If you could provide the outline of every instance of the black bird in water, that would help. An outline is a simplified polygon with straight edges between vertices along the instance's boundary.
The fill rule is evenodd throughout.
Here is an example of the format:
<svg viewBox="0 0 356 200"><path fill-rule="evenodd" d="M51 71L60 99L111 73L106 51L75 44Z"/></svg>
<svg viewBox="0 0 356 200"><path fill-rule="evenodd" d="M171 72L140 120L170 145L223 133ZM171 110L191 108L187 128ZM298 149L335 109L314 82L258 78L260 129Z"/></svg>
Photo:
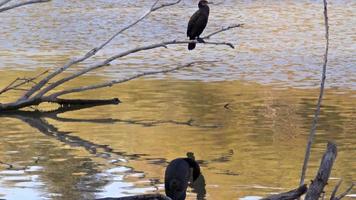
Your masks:
<svg viewBox="0 0 356 200"><path fill-rule="evenodd" d="M209 11L208 2L207 0L200 0L198 5L199 9L199 10L194 13L191 17L189 21L187 31L187 36L191 39L189 40L193 40L197 39L200 42L205 42L200 38L199 37L205 28L207 24L209 15ZM188 45L188 49L191 50L195 49L196 43L189 43Z"/></svg>
<svg viewBox="0 0 356 200"><path fill-rule="evenodd" d="M199 177L200 173L200 168L198 164L194 159L190 158L177 158L170 162L170 163L167 167L165 173L165 194L173 200L185 200L186 196L186 192L188 185L188 183L192 175L194 181ZM191 172L192 169L192 174Z"/></svg>

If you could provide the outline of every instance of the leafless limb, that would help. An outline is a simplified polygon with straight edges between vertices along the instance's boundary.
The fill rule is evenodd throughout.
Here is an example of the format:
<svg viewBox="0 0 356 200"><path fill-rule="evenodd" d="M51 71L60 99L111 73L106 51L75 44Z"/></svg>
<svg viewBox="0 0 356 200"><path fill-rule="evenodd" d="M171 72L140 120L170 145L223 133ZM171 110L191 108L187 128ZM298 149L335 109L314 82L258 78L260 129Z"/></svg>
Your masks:
<svg viewBox="0 0 356 200"><path fill-rule="evenodd" d="M0 8L0 13L8 10L23 6L37 3L43 3L51 1L52 0L32 0L28 1L19 3L4 7ZM0 7L6 4L12 0L6 0L0 3Z"/></svg>
<svg viewBox="0 0 356 200"><path fill-rule="evenodd" d="M0 95L7 92L11 90L15 90L22 86L31 82L37 84L34 80L38 79L38 78L47 73L48 73L48 70L45 71L33 77L27 78L17 78L8 85L2 89L0 91Z"/></svg>
<svg viewBox="0 0 356 200"><path fill-rule="evenodd" d="M209 63L213 62L211 61L196 61L198 62L193 62L183 65L174 68L161 70L145 72L134 75L130 77L124 78L119 80L115 80L99 84L92 85L75 88L55 93L45 98L50 98L48 99L56 98L63 95L72 93L81 92L89 90L92 90L106 87L110 87L116 84L122 83L135 79L145 76L157 74L161 74L171 72L185 68L190 67L196 64Z"/></svg>
<svg viewBox="0 0 356 200"><path fill-rule="evenodd" d="M27 99L32 95L39 90L50 80L59 74L66 70L72 66L81 62L93 56L99 51L102 49L114 39L125 31L134 26L151 14L153 12L166 7L171 6L178 4L181 0L175 2L170 4L164 4L160 6L156 7L155 7L157 4L159 0L156 0L149 10L142 15L142 16L132 23L116 32L115 34L103 43L97 47L94 48L88 52L84 55L80 57L72 59L67 63L50 74L36 85L32 87L29 91L22 96L19 100L23 100Z"/></svg>
<svg viewBox="0 0 356 200"><path fill-rule="evenodd" d="M1 7L10 2L12 0L4 0L0 2L0 7Z"/></svg>
<svg viewBox="0 0 356 200"><path fill-rule="evenodd" d="M342 182L342 179L340 179L340 180L337 184L333 190L331 195L330 200L333 200L335 197L336 193L338 190Z"/></svg>
<svg viewBox="0 0 356 200"><path fill-rule="evenodd" d="M304 194L307 190L307 186L305 185L303 185L298 188L284 193L278 194L273 195L262 199L260 200L294 200L298 198Z"/></svg>
<svg viewBox="0 0 356 200"><path fill-rule="evenodd" d="M35 97L36 98L40 98L48 92L60 85L71 80L89 72L100 68L106 66L116 59L124 57L130 54L135 53L141 51L148 50L161 47L167 47L167 45L187 44L190 43L194 42L195 43L200 43L196 40L184 40L180 41L176 40L170 40L172 41L168 41L150 45L135 48L115 55L99 63L95 64L76 73L64 78L57 81L51 84L38 93ZM233 44L224 42L206 42L203 44L220 45L226 45L232 48L234 48ZM210 37L215 34L235 28L239 27L241 27L236 25L234 26L230 26L221 30L216 31L210 34L209 38ZM202 39L206 39L206 37L202 37Z"/></svg>
<svg viewBox="0 0 356 200"><path fill-rule="evenodd" d="M221 30L216 31L210 34L209 34L203 38L209 39L213 36L217 34L228 30L231 29L239 27L243 27L244 24L238 24L234 25L229 25L231 26L221 28Z"/></svg>
<svg viewBox="0 0 356 200"><path fill-rule="evenodd" d="M325 34L326 43L325 47L324 60L322 70L321 84L320 88L320 92L312 124L311 130L309 136L307 145L306 150L305 157L302 169L301 177L300 181L300 185L303 185L305 177L309 159L311 151L311 147L313 142L316 130L322 102L324 91L326 76L326 72L328 59L329 39L329 26L328 21L327 4L327 0L323 0L324 6L324 14Z"/></svg>
<svg viewBox="0 0 356 200"><path fill-rule="evenodd" d="M125 82L145 76L161 73L166 73L192 66L195 64L199 64L212 62L214 61L197 61L193 62L173 68L161 70L145 72L126 78L120 80L116 80L99 84L70 89L59 92L53 94L48 96L44 96L40 98L31 98L24 101L18 101L10 103L4 104L0 104L0 111L12 110L16 110L21 108L41 104L39 103L48 102L62 104L73 104L73 102L77 102L77 104L84 104L88 103L90 104L101 103L101 101L113 101L119 103L119 99L107 100L77 100L59 99L58 97L63 95L72 93L79 92L107 87L117 84Z"/></svg>
<svg viewBox="0 0 356 200"><path fill-rule="evenodd" d="M319 169L316 176L310 185L305 197L305 200L314 200L319 199L319 198L321 194L324 190L324 188L327 183L331 173L332 167L336 158L337 154L337 147L334 143L328 142L327 147L326 152L325 152L321 161Z"/></svg>
<svg viewBox="0 0 356 200"><path fill-rule="evenodd" d="M351 191L355 184L353 182L350 187L344 192L338 196L336 198L334 193L334 196L331 196L330 200L340 200L346 196L350 191L351 193Z"/></svg>

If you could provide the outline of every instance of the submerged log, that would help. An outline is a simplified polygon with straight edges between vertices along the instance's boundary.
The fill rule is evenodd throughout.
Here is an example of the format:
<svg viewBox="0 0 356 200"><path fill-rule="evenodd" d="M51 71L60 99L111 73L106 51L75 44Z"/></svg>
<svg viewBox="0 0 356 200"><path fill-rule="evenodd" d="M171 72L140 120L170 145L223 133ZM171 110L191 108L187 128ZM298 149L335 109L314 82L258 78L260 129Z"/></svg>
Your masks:
<svg viewBox="0 0 356 200"><path fill-rule="evenodd" d="M326 151L323 156L319 169L316 176L312 182L308 190L306 195L305 200L315 200L319 199L320 196L324 189L325 185L326 185L330 175L334 161L335 161L337 154L337 149L336 144L332 143L333 142L328 142Z"/></svg>

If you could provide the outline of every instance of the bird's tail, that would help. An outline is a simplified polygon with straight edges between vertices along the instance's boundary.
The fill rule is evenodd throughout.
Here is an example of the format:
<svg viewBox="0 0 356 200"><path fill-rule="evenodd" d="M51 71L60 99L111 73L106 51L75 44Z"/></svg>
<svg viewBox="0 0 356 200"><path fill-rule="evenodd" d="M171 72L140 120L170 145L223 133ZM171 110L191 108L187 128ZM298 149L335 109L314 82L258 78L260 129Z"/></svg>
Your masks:
<svg viewBox="0 0 356 200"><path fill-rule="evenodd" d="M188 50L192 50L196 47L196 43L189 43L188 46ZM190 40L194 40L194 38L190 38Z"/></svg>

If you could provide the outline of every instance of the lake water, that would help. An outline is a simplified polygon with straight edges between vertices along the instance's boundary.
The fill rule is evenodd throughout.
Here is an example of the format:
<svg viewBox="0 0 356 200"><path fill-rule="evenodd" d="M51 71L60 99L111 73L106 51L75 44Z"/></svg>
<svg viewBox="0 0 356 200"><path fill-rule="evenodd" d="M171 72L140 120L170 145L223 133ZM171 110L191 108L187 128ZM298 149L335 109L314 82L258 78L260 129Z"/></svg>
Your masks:
<svg viewBox="0 0 356 200"><path fill-rule="evenodd" d="M73 99L94 97L107 98L118 97L123 103L117 106L104 106L65 113L42 115L23 113L6 114L1 117L0 130L0 162L15 165L11 170L6 164L0 164L0 199L91 199L105 197L117 197L145 193L163 193L164 170L170 160L185 156L187 152L193 152L201 165L204 177L190 188L187 199L225 200L230 199L252 199L295 188L298 184L308 135L318 96L325 41L321 1L239 1L227 0L220 4L211 6L210 20L205 34L232 24L245 23L245 27L235 29L216 36L210 41L229 41L235 44L235 49L219 46L198 45L194 51L187 51L186 45L179 45L137 53L116 61L109 66L64 86L72 87L101 82L128 76L139 72L159 69L163 66L180 64L201 60L218 60L214 63L201 65L169 74L145 77L107 89L72 95ZM47 69L53 69L62 65L70 58L82 55L105 40L117 30L138 18L154 1L100 0L84 1L54 0L50 3L34 5L0 13L0 89L17 77L30 76ZM328 140L337 142L339 153L326 192L330 191L340 178L344 180L342 191L356 179L356 58L356 2L351 0L335 0L329 2L330 46L326 91L306 183L314 177ZM120 36L93 58L69 70L67 74L112 55L140 45L175 39L185 39L186 24L190 16L196 9L196 1L185 0L177 6L160 10ZM0 103L9 102L23 91L14 91L0 96ZM52 105L43 105L40 109L53 109ZM356 198L354 189L348 199Z"/></svg>

